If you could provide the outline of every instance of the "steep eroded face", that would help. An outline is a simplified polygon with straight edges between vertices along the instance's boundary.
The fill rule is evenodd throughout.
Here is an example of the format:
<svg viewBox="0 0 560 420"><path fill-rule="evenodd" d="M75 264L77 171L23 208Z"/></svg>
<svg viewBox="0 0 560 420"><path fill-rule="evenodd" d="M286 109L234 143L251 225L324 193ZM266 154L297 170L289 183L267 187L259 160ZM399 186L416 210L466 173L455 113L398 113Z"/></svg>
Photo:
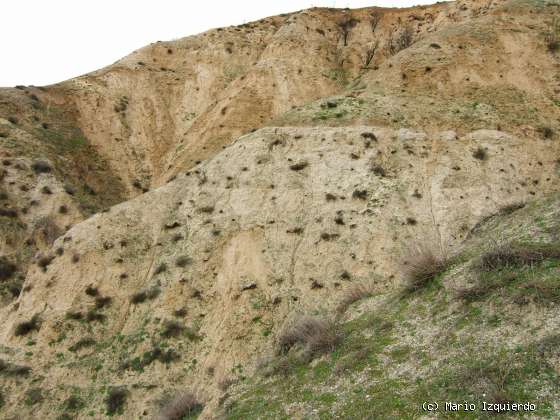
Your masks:
<svg viewBox="0 0 560 420"><path fill-rule="evenodd" d="M349 128L267 128L243 137L210 160L177 177L175 181L77 225L53 244L65 250L45 267L32 267L16 310L11 311L4 337L13 346L19 346L23 339L13 335L17 324L35 314L42 320L39 332L32 332L37 348L36 370L54 369L62 363L73 372L74 381L94 395L102 380L127 385L156 381L164 389L178 380L193 383L209 395L218 395L216 384L238 369L240 374L251 369L253 356L266 350L286 319L296 313L333 310L347 282L373 281L380 291L399 285L398 267L403 251L416 242L428 241L445 251L460 243L481 218L496 212L503 206L557 190L558 167L551 157L558 152L556 143L526 141L497 131L480 130L459 138L450 132L434 135L408 130L397 131L365 126ZM162 365L142 356L156 348L173 350L175 356ZM135 403L130 414L152 405L154 396L132 392ZM70 351L84 336L94 340L97 351ZM92 365L96 365L96 380L90 378ZM65 354L63 362L56 362L58 353Z"/></svg>

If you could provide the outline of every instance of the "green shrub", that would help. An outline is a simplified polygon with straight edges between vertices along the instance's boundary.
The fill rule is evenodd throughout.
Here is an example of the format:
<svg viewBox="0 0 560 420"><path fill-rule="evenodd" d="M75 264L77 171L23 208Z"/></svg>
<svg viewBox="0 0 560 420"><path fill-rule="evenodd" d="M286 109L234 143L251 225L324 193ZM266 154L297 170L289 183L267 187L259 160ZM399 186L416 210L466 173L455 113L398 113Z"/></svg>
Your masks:
<svg viewBox="0 0 560 420"><path fill-rule="evenodd" d="M65 318L69 320L81 320L83 319L83 315L82 312L78 311L70 311L66 313Z"/></svg>
<svg viewBox="0 0 560 420"><path fill-rule="evenodd" d="M142 356L124 362L119 366L123 370L132 369L139 372L143 371L145 367L157 360L164 364L168 364L175 361L179 360L180 358L179 354L175 350L171 349L163 350L156 344L151 350L144 352Z"/></svg>

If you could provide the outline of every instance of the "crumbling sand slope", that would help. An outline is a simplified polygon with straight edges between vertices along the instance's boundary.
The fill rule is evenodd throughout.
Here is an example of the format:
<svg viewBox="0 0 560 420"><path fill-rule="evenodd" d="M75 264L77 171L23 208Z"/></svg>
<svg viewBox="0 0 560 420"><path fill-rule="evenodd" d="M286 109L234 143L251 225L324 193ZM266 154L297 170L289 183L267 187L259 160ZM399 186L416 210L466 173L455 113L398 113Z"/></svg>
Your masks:
<svg viewBox="0 0 560 420"><path fill-rule="evenodd" d="M47 400L30 408L47 418L64 409L55 401L76 393L88 396L84 414L92 409L96 416L103 416L107 386L124 386L130 392L124 418L138 418L142 412L154 413L156 399L180 387L195 387L206 402L209 416L219 396L219 382L251 372L255 356L267 348L290 313L332 310L345 283L372 279L380 290L398 286L397 265L404 249L416 240L429 241L445 251L458 244L481 218L499 210L504 205L537 197L558 189L557 143L543 141L529 142L497 131L480 130L459 138L448 132L432 137L420 132L369 127L345 128L266 128L241 138L220 153L170 183L76 225L54 243L54 249L62 248L62 255L49 254L49 265L31 267L18 302L5 310L3 336L13 363L31 366L35 381L26 387L41 388ZM22 384L11 383L8 406L21 413ZM17 337L17 327L36 315L38 329ZM154 348L172 352L164 363L157 359L143 365ZM130 302L133 295L146 291L143 301ZM472 155L480 148L485 151L483 160ZM86 338L84 348L75 345ZM153 384L158 390L146 392Z"/></svg>
<svg viewBox="0 0 560 420"><path fill-rule="evenodd" d="M47 160L53 165L53 190L60 190L68 183L76 193L74 197L63 196L39 212L62 232L69 226L109 206L164 184L180 173L215 155L239 136L264 126L331 126L370 125L423 130L430 134L451 129L462 135L477 129L500 129L522 137L540 138L552 136L558 129L558 56L547 49L547 36L554 29L553 16L558 13L558 3L520 0L504 1L483 1L473 0L402 9L367 8L352 10L314 8L233 27L214 29L199 35L150 45L101 70L49 87L22 87L0 90L0 156L4 159ZM35 199L20 189L34 189L39 183L18 170L11 170L9 181L3 181L1 207L17 212L13 217L0 216L0 231L9 239L2 244L2 253L18 270L0 292L3 304L17 296L32 256L44 246L34 244L31 252L26 248L36 235ZM72 207L73 219L61 218L57 209L64 205Z"/></svg>
<svg viewBox="0 0 560 420"><path fill-rule="evenodd" d="M405 27L410 29L412 42L464 22L479 21L504 2L470 1L404 9L368 8L353 10L315 8L281 16L273 17L234 27L214 29L199 35L168 42L159 42L141 49L108 67L56 86L74 104L80 115L80 125L88 139L113 162L113 168L128 186L138 180L144 187L160 185L175 174L213 155L240 135L255 129L292 108L320 98L346 91L348 83L362 77L365 70L384 62L399 49L390 49ZM507 12L502 10L488 21L492 24ZM368 52L376 44L376 51L368 63Z"/></svg>

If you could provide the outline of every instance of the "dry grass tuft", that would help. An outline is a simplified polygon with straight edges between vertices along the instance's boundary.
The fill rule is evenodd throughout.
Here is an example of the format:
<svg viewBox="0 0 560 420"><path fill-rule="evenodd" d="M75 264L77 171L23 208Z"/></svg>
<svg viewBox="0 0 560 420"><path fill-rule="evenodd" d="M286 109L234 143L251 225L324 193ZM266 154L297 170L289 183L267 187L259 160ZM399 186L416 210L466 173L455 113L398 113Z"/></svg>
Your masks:
<svg viewBox="0 0 560 420"><path fill-rule="evenodd" d="M294 346L300 346L303 350L303 355L306 360L311 360L326 353L333 351L342 338L336 324L332 321L308 316L305 316L300 318L286 328L280 333L277 344L277 350L279 354L287 354Z"/></svg>
<svg viewBox="0 0 560 420"><path fill-rule="evenodd" d="M479 271L485 272L512 267L519 267L531 265L541 262L549 258L560 258L560 245L535 244L527 245L511 243L509 244L495 246L483 254L477 267Z"/></svg>
<svg viewBox="0 0 560 420"><path fill-rule="evenodd" d="M345 290L341 300L337 308L337 312L341 314L345 312L349 306L358 301L369 297L373 296L374 290L374 285L371 283L353 283Z"/></svg>
<svg viewBox="0 0 560 420"><path fill-rule="evenodd" d="M439 255L426 245L420 245L407 255L406 260L403 264L403 276L406 284L404 292L411 293L426 287L438 275L446 270L449 264L447 257Z"/></svg>
<svg viewBox="0 0 560 420"><path fill-rule="evenodd" d="M203 406L193 394L189 392L185 392L177 395L164 404L158 417L156 418L159 420L179 420L192 415L201 411Z"/></svg>

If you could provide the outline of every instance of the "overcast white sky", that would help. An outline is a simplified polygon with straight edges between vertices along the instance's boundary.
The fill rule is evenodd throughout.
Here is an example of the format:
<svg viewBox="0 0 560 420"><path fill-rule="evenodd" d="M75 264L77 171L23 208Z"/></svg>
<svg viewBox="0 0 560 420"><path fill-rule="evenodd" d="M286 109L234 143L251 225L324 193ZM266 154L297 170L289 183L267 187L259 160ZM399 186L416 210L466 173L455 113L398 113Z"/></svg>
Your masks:
<svg viewBox="0 0 560 420"><path fill-rule="evenodd" d="M0 26L0 86L29 85L45 85L54 83L92 71L112 63L142 46L160 40L164 41L199 33L211 28L238 24L281 13L294 11L314 6L355 8L371 6L400 7L434 3L436 0L277 0L273 1L237 0L201 0L197 1L175 0L2 0L0 7L2 22Z"/></svg>

